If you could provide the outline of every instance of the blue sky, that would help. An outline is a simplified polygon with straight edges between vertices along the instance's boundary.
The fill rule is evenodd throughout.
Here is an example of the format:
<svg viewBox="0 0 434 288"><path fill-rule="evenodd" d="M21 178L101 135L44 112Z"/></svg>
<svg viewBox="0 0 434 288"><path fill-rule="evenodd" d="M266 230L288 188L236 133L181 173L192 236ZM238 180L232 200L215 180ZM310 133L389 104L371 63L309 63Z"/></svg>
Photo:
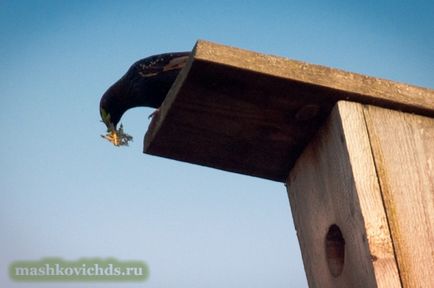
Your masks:
<svg viewBox="0 0 434 288"><path fill-rule="evenodd" d="M163 52L191 50L198 38L224 44L432 88L434 83L434 3L430 1L378 1L191 1L183 3L179 1L0 1L0 108L0 127L2 134L0 145L0 287L7 287L272 287L307 287L303 267L286 193L283 184L142 154L142 139L149 123L147 117L153 110L142 108L132 109L122 119L125 129L135 140L129 148L115 148L98 136L106 131L99 121L98 107L100 95L138 59ZM16 284L8 279L7 268L10 262L17 260L34 260L51 256L73 260L82 257L115 257L120 260L134 259L148 262L151 273L146 284Z"/></svg>

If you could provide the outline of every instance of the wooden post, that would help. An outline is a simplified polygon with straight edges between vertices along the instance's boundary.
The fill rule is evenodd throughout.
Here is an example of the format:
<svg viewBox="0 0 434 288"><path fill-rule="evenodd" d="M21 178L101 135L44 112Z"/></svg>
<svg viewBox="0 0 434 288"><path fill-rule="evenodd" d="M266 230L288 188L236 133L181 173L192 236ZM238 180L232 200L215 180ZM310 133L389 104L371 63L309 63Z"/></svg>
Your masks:
<svg viewBox="0 0 434 288"><path fill-rule="evenodd" d="M434 278L433 274L434 268L434 119L411 114L368 106L364 110L378 177L380 183L384 205L390 229L402 283L404 287L434 287Z"/></svg>
<svg viewBox="0 0 434 288"><path fill-rule="evenodd" d="M347 102L338 102L325 124L303 152L289 175L287 182L288 193L310 287L434 287L434 281L434 190L434 119L391 110Z"/></svg>
<svg viewBox="0 0 434 288"><path fill-rule="evenodd" d="M181 72L149 128L144 141L144 152L151 154L286 183L290 203L310 287L434 287L434 90L427 89L273 56L265 55L199 40L193 50L188 64Z"/></svg>

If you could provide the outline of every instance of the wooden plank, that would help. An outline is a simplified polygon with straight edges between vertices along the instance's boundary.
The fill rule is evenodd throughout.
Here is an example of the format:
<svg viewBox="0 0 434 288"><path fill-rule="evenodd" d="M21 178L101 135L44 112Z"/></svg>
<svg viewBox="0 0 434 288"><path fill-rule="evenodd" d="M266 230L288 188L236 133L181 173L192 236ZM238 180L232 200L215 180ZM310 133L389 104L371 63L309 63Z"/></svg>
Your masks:
<svg viewBox="0 0 434 288"><path fill-rule="evenodd" d="M346 72L338 70L244 50L203 41L198 41L187 66L183 69L163 103L158 116L153 119L144 141L144 152L150 154L278 181L284 182L289 171L302 150L327 116L336 102L341 99L349 99L365 103L370 103L428 115L434 115L434 91L426 89Z"/></svg>
<svg viewBox="0 0 434 288"><path fill-rule="evenodd" d="M288 177L287 186L294 222L299 240L309 287L401 287L399 276L378 180L376 173L363 112L362 104L339 101L330 117L302 153ZM337 225L342 233L343 241L339 242L337 237L326 238L331 225Z"/></svg>
<svg viewBox="0 0 434 288"><path fill-rule="evenodd" d="M270 55L263 54L238 48L221 45L206 41L199 41L194 51L195 59L238 69L271 77L277 77L292 82L297 82L298 85L321 86L321 97L329 98L329 100L346 100L379 106L385 106L393 109L434 116L434 90L392 81L349 72L341 70Z"/></svg>
<svg viewBox="0 0 434 288"><path fill-rule="evenodd" d="M377 169L380 180L387 215L391 231L400 273L404 287L434 287L434 150L434 119L375 107L367 107L365 111Z"/></svg>

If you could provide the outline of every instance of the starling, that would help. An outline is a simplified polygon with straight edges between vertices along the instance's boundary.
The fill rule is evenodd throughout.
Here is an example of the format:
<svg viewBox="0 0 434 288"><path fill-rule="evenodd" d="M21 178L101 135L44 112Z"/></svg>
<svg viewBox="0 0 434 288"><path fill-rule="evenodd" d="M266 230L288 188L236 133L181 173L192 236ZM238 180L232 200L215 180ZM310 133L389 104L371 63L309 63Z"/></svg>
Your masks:
<svg viewBox="0 0 434 288"><path fill-rule="evenodd" d="M124 76L110 87L103 95L100 101L100 114L103 122L107 127L108 134L101 136L111 142L116 146L128 145L128 141L132 140L132 137L124 133L122 125L117 130L117 126L123 114L129 109L136 107L146 107L159 108L180 71L185 65L191 52L175 52L151 56L138 61L132 65Z"/></svg>

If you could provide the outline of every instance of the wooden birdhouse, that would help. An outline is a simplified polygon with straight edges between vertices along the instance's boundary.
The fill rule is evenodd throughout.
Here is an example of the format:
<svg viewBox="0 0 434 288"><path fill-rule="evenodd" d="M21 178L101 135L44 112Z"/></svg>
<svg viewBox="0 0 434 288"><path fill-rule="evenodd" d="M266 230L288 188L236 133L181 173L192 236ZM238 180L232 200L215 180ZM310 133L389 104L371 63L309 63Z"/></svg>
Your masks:
<svg viewBox="0 0 434 288"><path fill-rule="evenodd" d="M434 90L427 89L253 52L199 40L194 48L187 65L181 72L145 136L144 152L150 154L286 183L290 203L308 280L309 287L434 287Z"/></svg>

